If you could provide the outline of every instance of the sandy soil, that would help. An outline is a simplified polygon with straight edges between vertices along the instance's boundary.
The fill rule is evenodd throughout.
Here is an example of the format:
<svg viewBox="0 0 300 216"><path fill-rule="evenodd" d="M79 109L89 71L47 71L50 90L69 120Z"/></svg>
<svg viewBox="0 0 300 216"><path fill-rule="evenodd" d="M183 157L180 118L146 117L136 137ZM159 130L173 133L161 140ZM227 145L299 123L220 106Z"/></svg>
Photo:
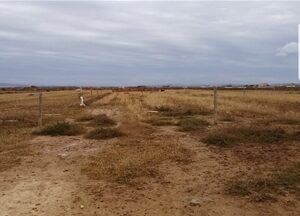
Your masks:
<svg viewBox="0 0 300 216"><path fill-rule="evenodd" d="M116 139L105 141L94 141L85 139L81 136L71 137L37 137L27 143L33 154L23 157L22 164L0 173L0 215L6 216L31 215L49 215L53 216L64 215L120 215L124 216L157 215L175 216L184 215L220 216L245 215L249 216L274 215L300 215L300 202L288 196L281 197L277 202L256 203L246 199L240 199L224 195L223 190L224 182L230 178L247 174L255 173L257 169L241 162L229 152L221 153L202 144L193 136L176 131L173 127L155 127L151 138L160 139L166 137L171 137L181 143L194 152L191 163L187 164L171 162L165 162L157 168L164 176L156 178L140 178L138 187L132 187L125 185L119 185L90 180L81 170L82 166L88 159L92 155L99 151L109 142L116 142ZM95 114L106 113L116 119L124 126L129 119L134 119L141 125L138 119L138 113L134 113L129 106L125 115L120 104L93 108L86 111ZM130 137L133 139L141 137ZM134 125L130 128L134 130Z"/></svg>

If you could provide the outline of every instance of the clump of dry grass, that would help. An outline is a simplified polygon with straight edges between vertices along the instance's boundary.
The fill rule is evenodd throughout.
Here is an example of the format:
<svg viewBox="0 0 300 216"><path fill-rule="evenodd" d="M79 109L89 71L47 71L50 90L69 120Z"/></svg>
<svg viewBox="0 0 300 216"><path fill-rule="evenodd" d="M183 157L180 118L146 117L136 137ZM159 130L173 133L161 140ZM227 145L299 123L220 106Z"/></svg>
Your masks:
<svg viewBox="0 0 300 216"><path fill-rule="evenodd" d="M112 126L116 125L116 122L110 118L105 114L102 114L95 116L92 121L92 125L97 126Z"/></svg>
<svg viewBox="0 0 300 216"><path fill-rule="evenodd" d="M75 124L71 124L67 122L61 122L46 126L43 128L33 133L37 135L60 136L64 135L67 136L71 136L78 135L84 133L84 128L80 126Z"/></svg>
<svg viewBox="0 0 300 216"><path fill-rule="evenodd" d="M233 127L223 128L215 130L206 135L202 140L205 143L214 145L222 147L227 147L239 143L282 143L286 141L299 140L300 138L298 133L288 133L281 128L269 128L254 126L242 126L238 127L234 126Z"/></svg>
<svg viewBox="0 0 300 216"><path fill-rule="evenodd" d="M85 115L82 115L78 118L75 120L81 122L91 121L90 125L93 126L102 126L100 127L112 126L116 125L116 123L113 119L109 118L106 114L101 114L94 116L96 115L87 114L83 114Z"/></svg>
<svg viewBox="0 0 300 216"><path fill-rule="evenodd" d="M123 144L115 145L105 148L95 156L91 158L91 162L84 167L83 170L90 178L97 180L105 180L115 182L122 184L134 184L137 177L154 177L158 174L157 165L167 160L178 161L188 161L190 158L190 152L177 143L164 141L159 143L150 142L142 143Z"/></svg>
<svg viewBox="0 0 300 216"><path fill-rule="evenodd" d="M81 122L89 121L93 120L95 116L90 114L86 114L79 116L76 120L76 121Z"/></svg>
<svg viewBox="0 0 300 216"><path fill-rule="evenodd" d="M154 126L164 126L175 125L174 121L171 120L173 119L166 118L156 117L152 117L152 118L146 121L146 123L150 124Z"/></svg>
<svg viewBox="0 0 300 216"><path fill-rule="evenodd" d="M200 129L202 129L209 125L209 122L203 119L193 118L184 118L186 119L181 119L177 124L179 127L179 131L194 131Z"/></svg>
<svg viewBox="0 0 300 216"><path fill-rule="evenodd" d="M231 114L225 114L221 115L218 119L221 121L229 122L233 122L235 120L233 114L229 115Z"/></svg>
<svg viewBox="0 0 300 216"><path fill-rule="evenodd" d="M109 139L122 136L125 135L117 129L113 128L97 128L91 131L87 134L86 133L85 138L91 139L95 139L99 140L104 139Z"/></svg>
<svg viewBox="0 0 300 216"><path fill-rule="evenodd" d="M275 124L292 125L300 125L300 119L298 118L286 118L280 117L282 118L269 118L256 121L261 124L272 125L270 124Z"/></svg>
<svg viewBox="0 0 300 216"><path fill-rule="evenodd" d="M37 121L35 113L34 113L31 111L26 110L26 111L11 113L8 111L9 112L4 112L0 114L0 126L5 125L15 125L15 127L32 127L37 125Z"/></svg>
<svg viewBox="0 0 300 216"><path fill-rule="evenodd" d="M156 107L156 110L160 112L170 112L174 109L170 106L168 106L162 105L164 106L160 106Z"/></svg>
<svg viewBox="0 0 300 216"><path fill-rule="evenodd" d="M297 163L289 167L278 171L268 177L262 178L257 178L247 181L234 180L227 183L225 190L226 193L233 196L250 196L251 200L261 202L269 200L274 200L273 194L281 194L284 190L296 195L300 199L300 163Z"/></svg>
<svg viewBox="0 0 300 216"><path fill-rule="evenodd" d="M235 196L247 196L251 194L250 189L246 183L242 181L238 180L233 180L235 181L231 181L227 182L225 190L226 194L232 195Z"/></svg>
<svg viewBox="0 0 300 216"><path fill-rule="evenodd" d="M32 136L31 134L32 128L25 128L22 126L19 127L15 125L1 125L0 128L0 159L1 157L0 164L0 172L11 168L20 164L21 162L21 158L22 158L27 155L31 154L30 147L27 142L23 142L29 140Z"/></svg>
<svg viewBox="0 0 300 216"><path fill-rule="evenodd" d="M0 130L0 152L2 152L6 150L9 151L13 149L17 146L19 142L28 140L29 139L32 137L31 133L33 129L34 128L25 128L21 126L19 127L15 125L1 125Z"/></svg>
<svg viewBox="0 0 300 216"><path fill-rule="evenodd" d="M85 104L88 106L90 106L95 102L100 100L101 99L102 99L111 94L112 93L108 92L102 94L95 96L96 95L88 97L87 98L89 99L85 100Z"/></svg>
<svg viewBox="0 0 300 216"><path fill-rule="evenodd" d="M199 115L208 115L212 113L212 111L204 107L198 106L184 105L180 105L182 106L162 106L156 107L156 110L162 113L167 116L171 116L175 117L180 116Z"/></svg>

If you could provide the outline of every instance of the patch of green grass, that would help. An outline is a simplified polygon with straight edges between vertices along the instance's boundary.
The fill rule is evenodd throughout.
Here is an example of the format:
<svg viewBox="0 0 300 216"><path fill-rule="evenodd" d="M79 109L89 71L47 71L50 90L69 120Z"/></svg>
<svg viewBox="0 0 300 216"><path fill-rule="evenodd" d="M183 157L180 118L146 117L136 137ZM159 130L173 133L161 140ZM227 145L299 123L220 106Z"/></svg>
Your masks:
<svg viewBox="0 0 300 216"><path fill-rule="evenodd" d="M243 181L237 180L228 182L225 189L226 193L233 196L250 196L253 201L257 201L261 202L269 200L274 200L274 194L281 194L285 191L293 194L300 198L300 163L296 163L289 167L280 170L276 172L269 177L263 178L258 178L251 180L247 181Z"/></svg>
<svg viewBox="0 0 300 216"><path fill-rule="evenodd" d="M97 126L112 126L116 125L116 122L110 118L106 115L105 114L102 114L95 116L93 120L92 121L92 125Z"/></svg>
<svg viewBox="0 0 300 216"><path fill-rule="evenodd" d="M124 134L118 130L113 128L97 128L88 133L85 137L89 139L95 139L99 140L104 139L109 139L117 137L123 136Z"/></svg>
<svg viewBox="0 0 300 216"><path fill-rule="evenodd" d="M61 135L69 136L78 135L84 133L84 128L80 126L75 124L71 124L67 122L63 122L61 123L54 123L56 124L46 126L38 131L34 132L34 134L39 135L58 136L63 136Z"/></svg>
<svg viewBox="0 0 300 216"><path fill-rule="evenodd" d="M243 126L239 127L232 127L215 130L209 133L202 141L206 143L222 147L228 147L235 144L240 143L282 143L288 141L300 140L299 132L293 133L289 133L284 130L280 128L269 128L253 126Z"/></svg>
<svg viewBox="0 0 300 216"><path fill-rule="evenodd" d="M179 131L194 131L205 127L209 125L209 122L203 119L191 118L185 118L187 119L178 120L180 121L176 124L179 126Z"/></svg>

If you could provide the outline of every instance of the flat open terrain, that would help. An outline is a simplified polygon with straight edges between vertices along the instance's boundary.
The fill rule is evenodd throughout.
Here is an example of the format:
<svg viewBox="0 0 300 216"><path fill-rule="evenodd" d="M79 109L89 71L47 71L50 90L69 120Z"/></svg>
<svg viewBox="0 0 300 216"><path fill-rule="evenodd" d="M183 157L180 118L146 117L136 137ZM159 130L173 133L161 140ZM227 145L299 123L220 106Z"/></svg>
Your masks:
<svg viewBox="0 0 300 216"><path fill-rule="evenodd" d="M38 96L31 92L0 92L0 215L6 216L31 215L103 215L107 216L116 215L125 216L158 215L174 216L185 215L203 216L262 215L300 215L300 92L294 91L238 90L223 90L218 92L218 112L216 117L213 112L213 90L169 90L162 92L130 92L94 91L92 96L89 91L84 92L86 107L79 107L78 93L70 90L43 92L43 103L44 123L43 127L37 127Z"/></svg>

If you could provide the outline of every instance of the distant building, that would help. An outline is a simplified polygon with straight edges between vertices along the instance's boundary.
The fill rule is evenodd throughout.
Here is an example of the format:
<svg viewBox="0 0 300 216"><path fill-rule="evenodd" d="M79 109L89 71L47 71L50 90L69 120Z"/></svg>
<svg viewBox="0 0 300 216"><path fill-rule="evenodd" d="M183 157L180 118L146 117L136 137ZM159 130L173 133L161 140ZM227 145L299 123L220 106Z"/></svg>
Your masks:
<svg viewBox="0 0 300 216"><path fill-rule="evenodd" d="M295 88L297 86L293 83L289 84L288 84L284 87L291 88Z"/></svg>
<svg viewBox="0 0 300 216"><path fill-rule="evenodd" d="M267 83L261 83L263 84L259 84L258 87L261 88L267 88L271 86Z"/></svg>
<svg viewBox="0 0 300 216"><path fill-rule="evenodd" d="M229 89L233 88L233 86L231 85L227 85L225 86L224 87L224 88Z"/></svg>

